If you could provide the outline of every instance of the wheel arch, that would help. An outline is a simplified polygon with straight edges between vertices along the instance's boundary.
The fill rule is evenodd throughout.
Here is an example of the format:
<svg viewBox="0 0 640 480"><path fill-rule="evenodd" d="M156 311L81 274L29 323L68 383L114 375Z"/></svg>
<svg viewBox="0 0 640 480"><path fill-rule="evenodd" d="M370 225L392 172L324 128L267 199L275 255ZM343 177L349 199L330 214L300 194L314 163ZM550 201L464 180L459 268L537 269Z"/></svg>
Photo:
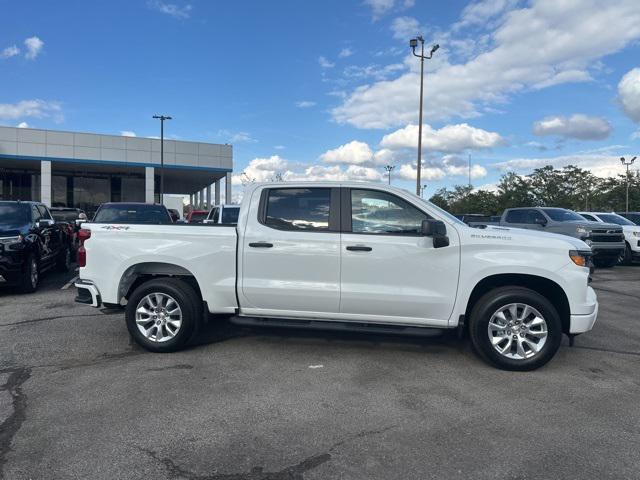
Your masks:
<svg viewBox="0 0 640 480"><path fill-rule="evenodd" d="M128 299L134 290L143 283L149 280L165 277L180 278L194 288L198 296L202 299L202 292L198 281L193 273L183 266L165 262L142 262L130 266L125 270L120 279L118 289L118 299L121 303L123 299Z"/></svg>
<svg viewBox="0 0 640 480"><path fill-rule="evenodd" d="M538 293L548 299L554 306L557 310L561 320L563 332L568 334L570 326L570 307L567 295L564 290L559 284L552 280L544 277L528 274L508 274L495 274L484 278L477 283L470 294L465 311L465 318L469 320L471 311L480 298L485 294L490 291L500 287L513 286L528 288Z"/></svg>

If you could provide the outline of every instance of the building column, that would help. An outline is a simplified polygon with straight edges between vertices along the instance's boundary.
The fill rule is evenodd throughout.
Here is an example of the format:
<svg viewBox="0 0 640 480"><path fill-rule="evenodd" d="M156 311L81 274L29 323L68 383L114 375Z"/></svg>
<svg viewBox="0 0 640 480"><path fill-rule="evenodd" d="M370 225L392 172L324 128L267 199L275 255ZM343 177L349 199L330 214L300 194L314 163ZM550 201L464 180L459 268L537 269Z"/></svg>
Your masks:
<svg viewBox="0 0 640 480"><path fill-rule="evenodd" d="M219 179L215 181L214 186L214 193L215 205L219 205L220 203L220 179Z"/></svg>
<svg viewBox="0 0 640 480"><path fill-rule="evenodd" d="M211 204L212 195L211 197L211 185L208 185L206 188L206 199L207 209L211 209L212 205Z"/></svg>
<svg viewBox="0 0 640 480"><path fill-rule="evenodd" d="M40 194L40 201L48 207L51 207L52 200L51 169L51 161L41 161L40 186L41 191Z"/></svg>
<svg viewBox="0 0 640 480"><path fill-rule="evenodd" d="M225 204L231 204L232 202L232 185L231 172L227 172L225 178Z"/></svg>
<svg viewBox="0 0 640 480"><path fill-rule="evenodd" d="M202 193L201 191L197 191L196 194L196 204L195 208L199 210L201 209L202 201Z"/></svg>
<svg viewBox="0 0 640 480"><path fill-rule="evenodd" d="M190 198L189 203L191 207L194 207L194 194L190 194L189 197Z"/></svg>
<svg viewBox="0 0 640 480"><path fill-rule="evenodd" d="M154 186L155 188L154 175L154 167L145 167L145 203L154 203L155 197L155 193Z"/></svg>

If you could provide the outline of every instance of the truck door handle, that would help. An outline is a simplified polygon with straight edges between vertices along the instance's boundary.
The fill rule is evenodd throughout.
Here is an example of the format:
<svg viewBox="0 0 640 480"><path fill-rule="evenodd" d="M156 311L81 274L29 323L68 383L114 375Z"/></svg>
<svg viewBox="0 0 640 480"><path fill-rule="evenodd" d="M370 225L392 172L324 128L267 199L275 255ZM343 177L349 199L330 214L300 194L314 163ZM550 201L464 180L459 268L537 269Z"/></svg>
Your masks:
<svg viewBox="0 0 640 480"><path fill-rule="evenodd" d="M254 243L249 243L249 247L258 248L272 248L273 246L273 244L272 243L264 242L252 242Z"/></svg>
<svg viewBox="0 0 640 480"><path fill-rule="evenodd" d="M354 245L356 246L348 246L345 248L349 251L372 251L372 247L359 245Z"/></svg>

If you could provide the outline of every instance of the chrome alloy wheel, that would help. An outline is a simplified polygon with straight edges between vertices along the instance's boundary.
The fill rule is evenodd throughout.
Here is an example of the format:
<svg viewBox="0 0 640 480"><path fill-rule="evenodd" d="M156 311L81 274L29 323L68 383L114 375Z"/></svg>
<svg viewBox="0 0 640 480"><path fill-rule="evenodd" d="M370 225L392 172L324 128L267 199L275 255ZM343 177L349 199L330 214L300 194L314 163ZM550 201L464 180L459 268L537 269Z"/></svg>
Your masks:
<svg viewBox="0 0 640 480"><path fill-rule="evenodd" d="M180 307L174 298L164 293L150 293L141 299L136 308L136 324L140 332L149 340L155 342L163 342L173 339L178 332L182 324L182 313Z"/></svg>
<svg viewBox="0 0 640 480"><path fill-rule="evenodd" d="M494 349L504 356L513 359L520 360L532 358L540 352L546 342L548 334L547 324L541 313L531 306L520 303L512 303L501 307L493 314L488 324L488 333L489 339Z"/></svg>

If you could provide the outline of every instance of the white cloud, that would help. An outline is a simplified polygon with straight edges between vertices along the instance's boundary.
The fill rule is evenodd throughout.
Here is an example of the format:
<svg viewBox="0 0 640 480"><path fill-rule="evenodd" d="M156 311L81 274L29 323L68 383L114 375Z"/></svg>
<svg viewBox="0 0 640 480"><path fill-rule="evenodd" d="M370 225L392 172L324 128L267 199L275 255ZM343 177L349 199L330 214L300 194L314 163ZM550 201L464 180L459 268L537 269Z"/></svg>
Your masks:
<svg viewBox="0 0 640 480"><path fill-rule="evenodd" d="M29 128L29 124L28 123L23 121L24 122L20 122L17 126L17 128Z"/></svg>
<svg viewBox="0 0 640 480"><path fill-rule="evenodd" d="M304 100L296 102L296 107L301 108L310 108L316 105L316 102L307 100Z"/></svg>
<svg viewBox="0 0 640 480"><path fill-rule="evenodd" d="M574 165L587 170L600 177L608 177L617 175L623 173L619 158L630 153L618 150L619 154L613 154L603 149L599 151L585 152L578 152L573 154L544 158L516 158L492 164L493 167L501 171L515 171L521 173L527 173L536 168L543 167L547 165L551 165L555 168L559 168L570 165Z"/></svg>
<svg viewBox="0 0 640 480"><path fill-rule="evenodd" d="M130 137L135 137L137 136L135 132L127 130L125 130L120 132L121 136Z"/></svg>
<svg viewBox="0 0 640 480"><path fill-rule="evenodd" d="M368 6L372 9L372 16L375 21L391 10L394 6L394 0L364 0L364 4Z"/></svg>
<svg viewBox="0 0 640 480"><path fill-rule="evenodd" d="M27 52L25 55L26 58L31 60L36 58L39 54L44 46L44 42L39 38L37 36L33 36L26 39L24 42Z"/></svg>
<svg viewBox="0 0 640 480"><path fill-rule="evenodd" d="M463 176L468 177L469 173L472 179L482 178L486 176L487 172L486 168L478 164L472 164L469 170L468 159L456 155L445 155L442 160L446 174L452 176Z"/></svg>
<svg viewBox="0 0 640 480"><path fill-rule="evenodd" d="M53 117L55 121L63 121L61 103L54 101L48 101L37 99L25 100L12 104L0 104L0 119L16 120L23 118L46 118Z"/></svg>
<svg viewBox="0 0 640 480"><path fill-rule="evenodd" d="M247 167L241 172L232 176L232 185L240 185L246 182L258 182L273 181L277 175L284 175L288 170L288 162L277 154L267 158L256 158L250 161Z"/></svg>
<svg viewBox="0 0 640 480"><path fill-rule="evenodd" d="M10 58L19 54L20 50L16 45L12 45L7 47L0 52L0 59L5 59Z"/></svg>
<svg viewBox="0 0 640 480"><path fill-rule="evenodd" d="M634 122L640 122L640 68L635 68L625 74L618 85L618 92L620 101L625 112Z"/></svg>
<svg viewBox="0 0 640 480"><path fill-rule="evenodd" d="M373 160L374 154L368 144L363 142L354 140L348 143L327 151L320 156L320 160L327 163L361 165L369 163Z"/></svg>
<svg viewBox="0 0 640 480"><path fill-rule="evenodd" d="M442 168L436 167L423 167L421 170L421 179L427 181L440 181L446 176L446 172ZM399 174L400 178L404 180L415 181L417 178L417 169L415 164L404 164L400 166Z"/></svg>
<svg viewBox="0 0 640 480"><path fill-rule="evenodd" d="M480 115L485 106L507 102L512 94L525 90L590 78L589 68L596 68L598 59L618 51L640 37L640 3L636 0L619 0L615 2L603 2L599 0L566 1L548 0L532 0L529 6L509 11L488 35L486 45L477 56L458 64L449 63L446 44L427 65L425 94L426 118L441 120L453 117L469 118ZM396 79L357 87L332 113L335 120L362 128L387 128L415 121L419 84L419 62L408 56L407 71ZM465 28L458 34L463 36Z"/></svg>
<svg viewBox="0 0 640 480"><path fill-rule="evenodd" d="M287 148L283 145L276 145L275 144L274 149L279 150L283 150Z"/></svg>
<svg viewBox="0 0 640 480"><path fill-rule="evenodd" d="M335 65L335 63L330 62L326 57L322 56L321 55L318 59L318 61L319 65L323 68L333 68Z"/></svg>
<svg viewBox="0 0 640 480"><path fill-rule="evenodd" d="M147 4L149 8L178 19L187 19L190 17L192 9L192 5L188 4L181 6L172 3L168 3L160 0L149 0Z"/></svg>
<svg viewBox="0 0 640 480"><path fill-rule="evenodd" d="M434 129L428 125L423 125L422 138L423 147L427 150L446 152L458 152L468 149L482 149L495 147L503 144L505 140L498 134L464 124L448 125L439 129ZM408 125L403 128L384 136L379 145L392 149L417 148L418 130L418 125Z"/></svg>
<svg viewBox="0 0 640 480"><path fill-rule="evenodd" d="M244 131L234 132L226 129L222 129L217 132L218 136L224 138L225 142L232 143L254 143L258 141L251 137L250 133Z"/></svg>
<svg viewBox="0 0 640 480"><path fill-rule="evenodd" d="M535 122L533 126L533 132L535 135L542 136L552 135L567 138L574 138L584 140L599 140L606 139L610 134L612 129L610 125L604 118L589 116L582 114L575 114L569 117L561 116L552 116Z"/></svg>
<svg viewBox="0 0 640 480"><path fill-rule="evenodd" d="M393 20L391 25L391 29L393 33L393 37L399 40L404 40L408 42L408 38L415 37L419 33L420 27L418 20L412 17L402 16L403 17L398 17Z"/></svg>
<svg viewBox="0 0 640 480"><path fill-rule="evenodd" d="M471 3L464 8L461 16L461 20L455 25L455 29L459 29L471 25L477 25L484 24L493 19L499 17L519 3L519 0L482 0Z"/></svg>
<svg viewBox="0 0 640 480"><path fill-rule="evenodd" d="M631 139L634 140L640 140L640 129L639 129L631 134Z"/></svg>
<svg viewBox="0 0 640 480"><path fill-rule="evenodd" d="M348 48L344 48L339 52L338 56L341 58L346 58L351 56L355 53L354 52L351 48L347 47Z"/></svg>
<svg viewBox="0 0 640 480"><path fill-rule="evenodd" d="M345 78L352 79L359 79L372 78L375 80L380 80L385 79L399 71L404 69L403 64L399 63L383 66L375 64L363 66L357 65L352 65L345 68L343 72Z"/></svg>

